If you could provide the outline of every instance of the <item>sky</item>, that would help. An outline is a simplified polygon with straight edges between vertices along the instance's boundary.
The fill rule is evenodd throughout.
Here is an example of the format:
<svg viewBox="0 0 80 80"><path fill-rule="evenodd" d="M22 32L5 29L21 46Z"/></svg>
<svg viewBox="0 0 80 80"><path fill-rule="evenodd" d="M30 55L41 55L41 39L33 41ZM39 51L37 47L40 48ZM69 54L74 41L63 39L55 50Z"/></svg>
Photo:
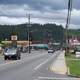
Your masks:
<svg viewBox="0 0 80 80"><path fill-rule="evenodd" d="M63 25L64 28L66 24L67 10L68 4L68 0L0 0L0 24L3 25L7 24L7 25L11 24L9 25L14 24L12 25L19 24L27 23L28 21L28 15L30 12L31 18L31 23L38 23L42 24L49 23L55 23L59 25ZM70 23L69 28L75 29L79 29L80 27L80 0L73 0L73 6L71 18L71 25Z"/></svg>

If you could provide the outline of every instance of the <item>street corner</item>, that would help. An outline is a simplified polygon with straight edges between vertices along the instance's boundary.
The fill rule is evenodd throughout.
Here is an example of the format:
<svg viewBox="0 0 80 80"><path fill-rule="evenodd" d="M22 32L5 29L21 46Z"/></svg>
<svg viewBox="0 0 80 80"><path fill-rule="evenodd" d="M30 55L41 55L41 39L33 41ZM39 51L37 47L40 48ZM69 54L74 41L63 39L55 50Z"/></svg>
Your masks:
<svg viewBox="0 0 80 80"><path fill-rule="evenodd" d="M67 73L67 67L58 67L60 66L54 67L52 64L49 68L49 70L57 74L61 74L66 75Z"/></svg>

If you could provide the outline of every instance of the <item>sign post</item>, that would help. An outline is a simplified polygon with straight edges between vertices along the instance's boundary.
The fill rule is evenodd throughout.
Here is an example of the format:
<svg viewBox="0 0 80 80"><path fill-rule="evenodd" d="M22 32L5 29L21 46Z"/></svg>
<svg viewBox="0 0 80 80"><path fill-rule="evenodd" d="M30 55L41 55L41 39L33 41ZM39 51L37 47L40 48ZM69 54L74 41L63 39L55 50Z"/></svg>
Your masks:
<svg viewBox="0 0 80 80"><path fill-rule="evenodd" d="M14 47L17 47L17 35L12 35L11 37L12 45L10 46Z"/></svg>

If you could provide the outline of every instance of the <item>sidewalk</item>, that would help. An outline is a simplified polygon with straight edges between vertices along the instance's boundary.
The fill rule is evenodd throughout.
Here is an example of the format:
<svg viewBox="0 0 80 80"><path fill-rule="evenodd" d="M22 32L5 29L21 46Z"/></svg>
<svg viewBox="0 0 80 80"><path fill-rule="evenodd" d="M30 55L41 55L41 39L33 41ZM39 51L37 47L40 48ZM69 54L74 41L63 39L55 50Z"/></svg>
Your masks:
<svg viewBox="0 0 80 80"><path fill-rule="evenodd" d="M4 57L3 56L3 54L0 54L0 58Z"/></svg>
<svg viewBox="0 0 80 80"><path fill-rule="evenodd" d="M67 67L65 61L65 53L64 55L65 52L63 50L62 53L61 51L59 55L53 64L51 65L50 70L54 72L54 73L61 74L66 74L67 72Z"/></svg>

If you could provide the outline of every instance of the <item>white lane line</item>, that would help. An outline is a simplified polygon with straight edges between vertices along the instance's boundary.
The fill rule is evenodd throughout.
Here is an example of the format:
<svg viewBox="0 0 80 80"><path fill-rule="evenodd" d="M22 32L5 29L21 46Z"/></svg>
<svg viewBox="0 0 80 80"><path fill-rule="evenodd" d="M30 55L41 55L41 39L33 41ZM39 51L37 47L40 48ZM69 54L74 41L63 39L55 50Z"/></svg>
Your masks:
<svg viewBox="0 0 80 80"><path fill-rule="evenodd" d="M19 62L23 63L24 60L25 62L27 58L25 58L21 60L11 61L10 62L6 61L5 63L0 64L0 68L1 67L12 64L16 63L17 64ZM39 57L44 55L46 54L41 54L43 55L37 55L34 57ZM33 56L29 58L29 59L33 58Z"/></svg>
<svg viewBox="0 0 80 80"><path fill-rule="evenodd" d="M37 80L39 79L35 79L33 80Z"/></svg>
<svg viewBox="0 0 80 80"><path fill-rule="evenodd" d="M35 67L34 70L36 70L49 61L49 59L47 59L47 60Z"/></svg>
<svg viewBox="0 0 80 80"><path fill-rule="evenodd" d="M34 68L34 70L38 70L41 66L45 64L55 56L56 54L53 56L52 56L40 64Z"/></svg>
<svg viewBox="0 0 80 80"><path fill-rule="evenodd" d="M38 77L38 79L42 79L47 80L45 79L50 80L80 80L80 78L64 78L52 77Z"/></svg>
<svg viewBox="0 0 80 80"><path fill-rule="evenodd" d="M6 65L13 64L13 63L16 63L21 61L21 62L27 59L25 58L21 60L16 60L16 61L6 62L6 63L0 64L0 67L6 66ZM49 59L47 59L47 60L37 66L36 68L34 68L34 70L37 70L38 68L41 67L43 64L47 63ZM36 55L35 57L39 57L45 55L45 54ZM30 59L34 57L30 57ZM47 54L47 53L46 53ZM55 55L54 55L55 56Z"/></svg>

